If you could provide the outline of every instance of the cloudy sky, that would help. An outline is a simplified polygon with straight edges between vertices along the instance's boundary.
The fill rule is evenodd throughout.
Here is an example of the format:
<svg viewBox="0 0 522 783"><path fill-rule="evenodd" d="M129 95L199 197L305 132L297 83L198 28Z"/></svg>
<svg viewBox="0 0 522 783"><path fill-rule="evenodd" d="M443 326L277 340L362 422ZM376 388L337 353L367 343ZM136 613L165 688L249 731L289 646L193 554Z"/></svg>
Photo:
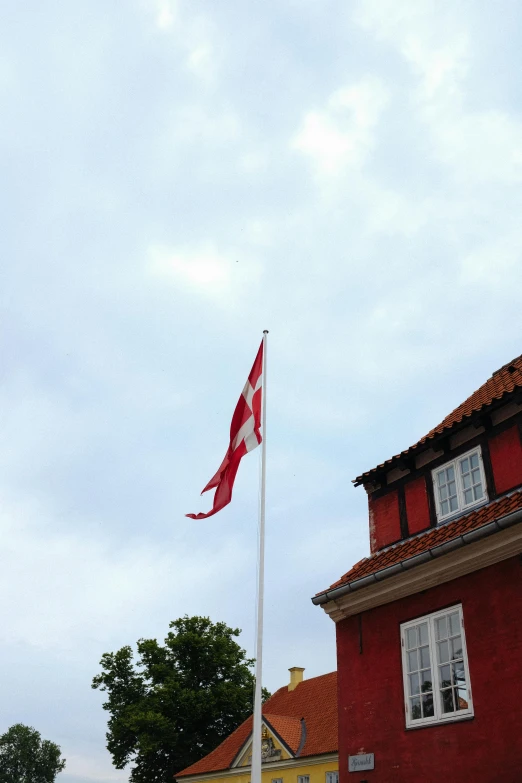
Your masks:
<svg viewBox="0 0 522 783"><path fill-rule="evenodd" d="M115 772L104 746L103 696L89 688L102 654L143 637L165 637L170 619L197 612L242 628L242 643L252 654L256 547L258 450L242 463L232 506L206 522L191 522L183 514L210 509L211 497L198 495L223 458L232 411L265 328L269 329L266 647L265 683L272 690L286 683L290 665L306 666L306 677L335 668L334 625L309 600L368 552L365 492L350 479L417 440L500 366L522 352L522 149L520 3L515 0L178 0L32 0L3 3L0 36L1 303L0 422L0 732L16 721L32 724L61 747L69 763L60 783L108 783L128 780L128 772Z"/></svg>

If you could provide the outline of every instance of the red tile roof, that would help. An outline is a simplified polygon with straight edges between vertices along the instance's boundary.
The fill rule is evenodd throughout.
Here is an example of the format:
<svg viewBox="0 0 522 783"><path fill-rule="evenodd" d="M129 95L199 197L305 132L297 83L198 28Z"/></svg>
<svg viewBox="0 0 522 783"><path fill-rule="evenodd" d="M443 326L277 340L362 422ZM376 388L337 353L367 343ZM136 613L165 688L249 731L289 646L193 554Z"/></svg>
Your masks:
<svg viewBox="0 0 522 783"><path fill-rule="evenodd" d="M473 415L479 413L495 402L501 400L511 394L516 390L522 388L522 354L496 371L484 384L453 411L438 425L411 447L392 457L371 470L367 471L356 478L354 483L358 484L362 483L372 475L398 459L406 456L411 452L418 449L434 439L455 427Z"/></svg>
<svg viewBox="0 0 522 783"><path fill-rule="evenodd" d="M299 718L264 713L265 719L292 752L294 754L298 752L302 736L302 724Z"/></svg>
<svg viewBox="0 0 522 783"><path fill-rule="evenodd" d="M392 546L358 562L355 566L330 587L329 590L362 578L424 552L434 547L452 540L468 532L517 510L522 508L522 491L519 490L490 503L453 521L449 522Z"/></svg>
<svg viewBox="0 0 522 783"><path fill-rule="evenodd" d="M337 752L338 748L337 709L337 673L333 672L328 674L302 681L292 692L285 686L276 691L263 706L263 712L269 723L291 749L296 753L301 739L301 718L304 718L306 726L306 740L299 757L311 756ZM228 770L252 732L252 717L250 717L213 751L202 759L176 774L175 778Z"/></svg>

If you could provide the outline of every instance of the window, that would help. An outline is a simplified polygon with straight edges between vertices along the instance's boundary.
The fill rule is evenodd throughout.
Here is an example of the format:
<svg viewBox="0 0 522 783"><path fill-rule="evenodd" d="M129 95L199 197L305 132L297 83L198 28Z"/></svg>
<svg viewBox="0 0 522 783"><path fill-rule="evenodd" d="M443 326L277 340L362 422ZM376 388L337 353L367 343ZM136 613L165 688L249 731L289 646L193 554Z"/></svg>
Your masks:
<svg viewBox="0 0 522 783"><path fill-rule="evenodd" d="M273 780L272 778L272 783L283 783L283 778L274 778Z"/></svg>
<svg viewBox="0 0 522 783"><path fill-rule="evenodd" d="M298 775L297 778L297 783L310 783L310 776L308 775Z"/></svg>
<svg viewBox="0 0 522 783"><path fill-rule="evenodd" d="M451 609L435 613L405 624L401 625L401 635L406 716L406 726L409 727L458 719L473 715L465 641L461 605Z"/></svg>
<svg viewBox="0 0 522 783"><path fill-rule="evenodd" d="M332 772L326 772L326 779L325 783L339 783L339 778L338 771L334 771Z"/></svg>
<svg viewBox="0 0 522 783"><path fill-rule="evenodd" d="M477 505L487 501L486 486L480 449L475 449L442 466L433 470L434 490L437 509L437 517L439 521L446 519Z"/></svg>

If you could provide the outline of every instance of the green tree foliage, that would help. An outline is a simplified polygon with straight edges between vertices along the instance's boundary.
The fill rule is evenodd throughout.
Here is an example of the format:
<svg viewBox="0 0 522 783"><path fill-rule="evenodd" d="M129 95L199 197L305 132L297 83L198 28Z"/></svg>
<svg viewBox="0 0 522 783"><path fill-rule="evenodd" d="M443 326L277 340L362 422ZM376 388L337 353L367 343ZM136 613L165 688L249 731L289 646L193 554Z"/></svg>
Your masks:
<svg viewBox="0 0 522 783"><path fill-rule="evenodd" d="M93 679L92 687L106 692L108 697L103 706L110 714L108 723L107 746L117 770L133 764L130 779L133 783L172 783L173 775L210 752L238 726L252 711L254 678L251 669L253 662L234 639L241 633L221 622L212 623L209 618L185 616L171 623L164 645L150 639L140 639L137 644L138 660L135 664L131 647L127 645L114 653L105 653L100 661L103 671Z"/></svg>
<svg viewBox="0 0 522 783"><path fill-rule="evenodd" d="M53 783L58 773L65 768L65 759L61 758L60 747L54 743L47 740L42 741L40 733L33 728L20 724L15 724L8 729L6 733L0 736L0 783Z"/></svg>

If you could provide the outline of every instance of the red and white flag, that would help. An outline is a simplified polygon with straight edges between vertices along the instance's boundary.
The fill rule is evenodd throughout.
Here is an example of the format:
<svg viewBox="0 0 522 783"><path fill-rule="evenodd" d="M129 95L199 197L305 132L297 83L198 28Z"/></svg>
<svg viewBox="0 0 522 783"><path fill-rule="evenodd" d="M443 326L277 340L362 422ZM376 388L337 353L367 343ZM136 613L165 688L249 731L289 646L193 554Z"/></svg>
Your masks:
<svg viewBox="0 0 522 783"><path fill-rule="evenodd" d="M233 485L240 462L243 456L257 447L263 441L260 430L261 425L263 382L263 342L262 342L244 388L234 411L230 431L230 443L223 461L217 472L204 488L202 494L216 487L213 507L208 513L186 514L187 517L198 520L210 517L230 503L232 496Z"/></svg>

